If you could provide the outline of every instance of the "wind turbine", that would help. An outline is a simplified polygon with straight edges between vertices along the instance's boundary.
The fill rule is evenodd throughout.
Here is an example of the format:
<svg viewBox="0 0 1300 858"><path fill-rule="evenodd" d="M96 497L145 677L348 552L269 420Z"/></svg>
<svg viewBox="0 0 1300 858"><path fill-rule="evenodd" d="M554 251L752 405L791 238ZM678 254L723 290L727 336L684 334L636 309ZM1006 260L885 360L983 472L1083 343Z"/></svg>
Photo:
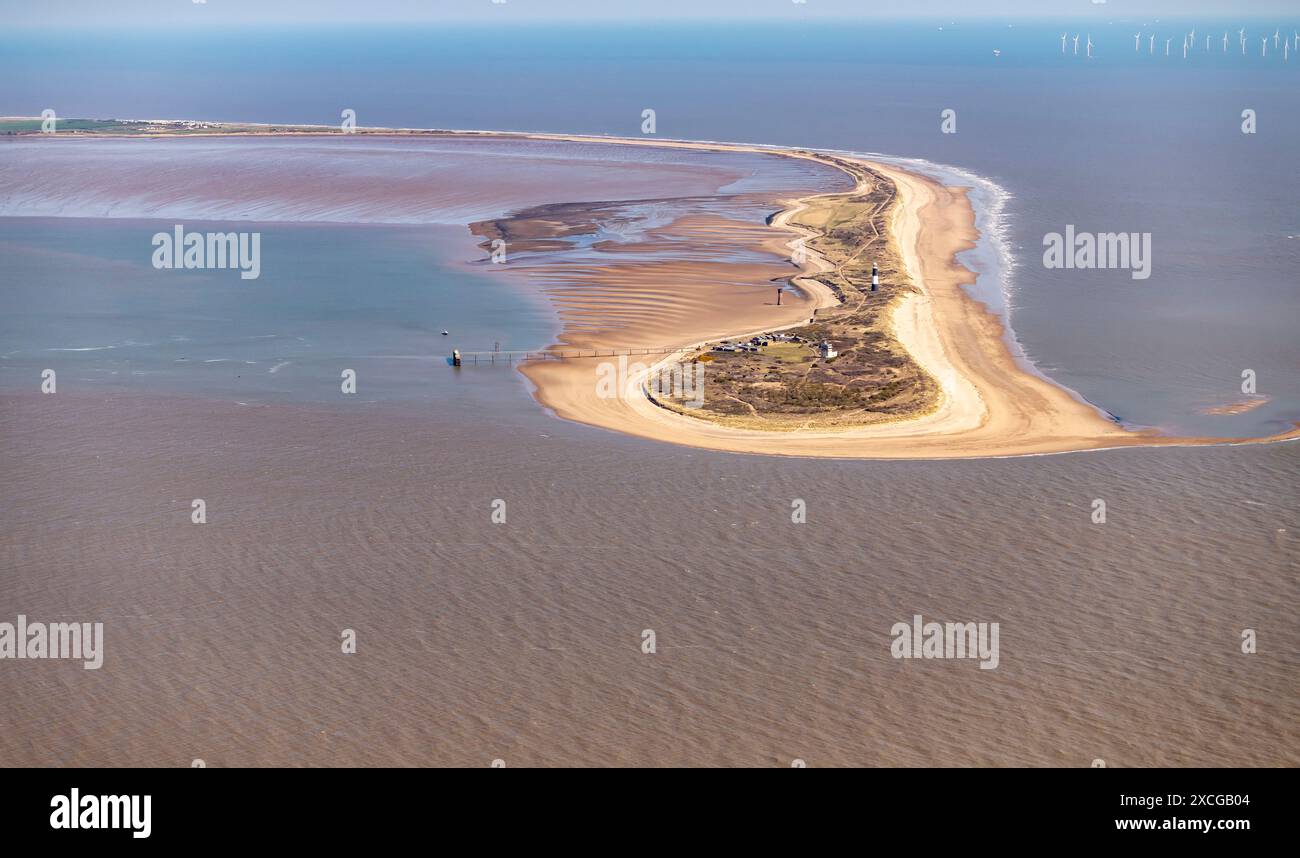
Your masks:
<svg viewBox="0 0 1300 858"><path fill-rule="evenodd" d="M1076 34L1073 38L1073 52L1075 56L1077 56L1079 39L1079 34Z"/></svg>
<svg viewBox="0 0 1300 858"><path fill-rule="evenodd" d="M1194 26L1190 34L1190 43L1194 48L1196 32Z"/></svg>
<svg viewBox="0 0 1300 858"><path fill-rule="evenodd" d="M1290 40L1283 42L1284 58L1284 62L1289 62L1289 50Z"/></svg>
<svg viewBox="0 0 1300 858"><path fill-rule="evenodd" d="M1087 37L1086 50L1086 54L1087 58L1092 58L1091 51L1093 47L1093 43L1091 42L1090 33Z"/></svg>
<svg viewBox="0 0 1300 858"><path fill-rule="evenodd" d="M1210 50L1211 41L1211 37L1208 33L1206 36L1206 52L1208 53Z"/></svg>
<svg viewBox="0 0 1300 858"><path fill-rule="evenodd" d="M1066 45L1066 41L1068 37L1068 34L1062 34L1061 39L1061 53L1065 54Z"/></svg>
<svg viewBox="0 0 1300 858"><path fill-rule="evenodd" d="M1266 53L1268 40L1268 36L1262 36L1261 39L1261 56L1266 58Z"/></svg>
<svg viewBox="0 0 1300 858"><path fill-rule="evenodd" d="M1169 51L1171 39L1167 39L1165 49L1165 55L1169 57Z"/></svg>
<svg viewBox="0 0 1300 858"><path fill-rule="evenodd" d="M1154 43L1156 36L1155 34L1151 34L1149 38L1149 54L1154 54Z"/></svg>
<svg viewBox="0 0 1300 858"><path fill-rule="evenodd" d="M1223 52L1227 53L1226 52L1228 44L1228 32L1225 30L1223 38Z"/></svg>
<svg viewBox="0 0 1300 858"><path fill-rule="evenodd" d="M1245 30L1243 27L1239 32L1239 37L1242 54L1245 55L1246 53L1246 45Z"/></svg>
<svg viewBox="0 0 1300 858"><path fill-rule="evenodd" d="M1280 28L1275 30L1275 33L1273 37L1275 50L1278 46L1278 42L1280 34Z"/></svg>
<svg viewBox="0 0 1300 858"><path fill-rule="evenodd" d="M1185 36L1183 46L1183 59L1186 60L1188 53L1188 37Z"/></svg>
<svg viewBox="0 0 1300 858"><path fill-rule="evenodd" d="M1300 31L1293 31L1295 43L1294 46L1295 49L1300 50Z"/></svg>
<svg viewBox="0 0 1300 858"><path fill-rule="evenodd" d="M1138 52L1140 49L1140 32L1135 35L1135 52Z"/></svg>

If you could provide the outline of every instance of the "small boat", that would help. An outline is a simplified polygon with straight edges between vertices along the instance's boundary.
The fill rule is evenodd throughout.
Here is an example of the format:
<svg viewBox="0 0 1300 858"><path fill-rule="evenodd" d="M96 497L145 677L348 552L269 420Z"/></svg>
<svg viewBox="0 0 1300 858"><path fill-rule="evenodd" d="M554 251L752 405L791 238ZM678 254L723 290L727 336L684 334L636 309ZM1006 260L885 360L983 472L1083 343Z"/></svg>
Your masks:
<svg viewBox="0 0 1300 858"><path fill-rule="evenodd" d="M445 336L449 335L449 331L445 330L442 330L441 333L444 337Z"/></svg>

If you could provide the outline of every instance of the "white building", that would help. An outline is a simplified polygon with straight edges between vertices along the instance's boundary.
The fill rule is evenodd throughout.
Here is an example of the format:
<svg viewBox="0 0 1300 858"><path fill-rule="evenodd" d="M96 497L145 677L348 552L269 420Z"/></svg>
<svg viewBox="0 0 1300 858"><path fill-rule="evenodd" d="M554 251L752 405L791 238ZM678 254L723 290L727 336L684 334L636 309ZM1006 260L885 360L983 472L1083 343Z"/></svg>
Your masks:
<svg viewBox="0 0 1300 858"><path fill-rule="evenodd" d="M833 344L828 341L824 341L819 344L819 352L822 359L831 359L837 357L838 353Z"/></svg>

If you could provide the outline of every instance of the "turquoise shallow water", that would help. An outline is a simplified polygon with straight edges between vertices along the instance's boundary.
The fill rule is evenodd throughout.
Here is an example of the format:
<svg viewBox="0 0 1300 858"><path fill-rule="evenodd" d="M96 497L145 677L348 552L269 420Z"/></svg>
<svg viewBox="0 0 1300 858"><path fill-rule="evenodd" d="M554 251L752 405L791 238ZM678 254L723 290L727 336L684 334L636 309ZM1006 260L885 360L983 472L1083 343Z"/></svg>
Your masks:
<svg viewBox="0 0 1300 858"><path fill-rule="evenodd" d="M1010 253L1006 281L980 286L1007 292L1017 337L1036 366L1128 422L1197 434L1264 435L1300 419L1300 383L1294 329L1300 310L1300 227L1294 202L1300 194L1294 154L1300 135L1300 53L1290 61L1200 46L1187 60L1133 51L1133 32L1175 38L1195 26L1199 33L1291 31L1284 20L1101 21L1091 16L1076 21L741 23L483 26L240 31L237 39L213 30L23 32L2 37L6 82L0 112L34 114L51 105L63 116L188 117L238 121L335 123L344 108L355 109L362 125L539 130L639 135L644 108L656 110L658 136L800 145L926 158L993 179L1008 195L1000 229ZM1042 266L1042 237L1071 225L1089 232L1151 232L1154 258L1151 279L1133 282L1126 271L1049 271ZM1245 415L1210 417L1201 411L1240 398L1241 372L1252 369L1270 403ZM1060 50L1060 33L1090 32L1096 46L1092 61ZM1244 109L1257 112L1258 134L1240 133ZM957 133L941 134L940 113L956 110Z"/></svg>
<svg viewBox="0 0 1300 858"><path fill-rule="evenodd" d="M543 279L505 277L510 261L526 259L530 251L511 242L504 266L494 265L467 223L541 203L612 200L565 258L576 264L603 264L592 243L648 244L651 234L686 214L733 217L760 228L782 195L846 186L840 172L769 155L638 151L626 146L531 143L517 140L333 139L232 139L205 140L18 140L0 147L0 240L6 314L1 323L0 384L12 391L29 390L45 368L55 369L66 385L278 401L333 401L345 368L358 372L358 392L371 401L438 400L462 388L446 364L451 350L536 350L553 343L560 321L541 293ZM154 268L155 235L173 236L178 223L186 234L257 234L260 257L256 278L245 279L239 270ZM618 254L621 263L648 258L774 261L768 252L669 241L662 247ZM505 412L534 409L521 379L508 371L484 377L483 392Z"/></svg>
<svg viewBox="0 0 1300 858"><path fill-rule="evenodd" d="M105 388L234 398L246 401L322 401L336 399L342 369L357 370L359 395L371 400L444 399L457 391L446 364L453 342L535 348L545 345L555 324L551 309L536 296L481 273L481 252L463 227L312 226L249 222L238 228L262 233L262 270L258 280L241 280L237 271L157 271L149 264L149 237L174 225L162 221L9 219L4 224L7 311L1 324L5 353L0 363L0 384L11 390L27 389L45 367L56 368L65 390ZM186 220L187 230L228 230L230 225Z"/></svg>

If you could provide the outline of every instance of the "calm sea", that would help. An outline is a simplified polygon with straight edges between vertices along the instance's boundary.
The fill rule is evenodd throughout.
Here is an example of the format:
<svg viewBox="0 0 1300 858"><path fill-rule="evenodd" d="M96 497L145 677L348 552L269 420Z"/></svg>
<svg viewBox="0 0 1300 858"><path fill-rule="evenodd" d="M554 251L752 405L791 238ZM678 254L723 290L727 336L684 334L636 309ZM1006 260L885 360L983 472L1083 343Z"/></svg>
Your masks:
<svg viewBox="0 0 1300 858"><path fill-rule="evenodd" d="M514 373L484 370L468 385L441 381L441 328L480 340L544 345L555 328L550 309L464 263L480 250L457 226L258 223L295 264L278 270L277 291L183 290L140 264L139 234L162 220L2 217L0 281L4 302L0 414L0 617L103 619L109 637L102 671L67 663L7 662L0 678L0 764L223 765L256 764L751 764L1090 765L1300 765L1300 632L1296 623L1299 446L1146 450L958 463L807 462L683 450L554 420L537 408ZM1133 51L1137 21L1092 28L1095 59L1060 52L1060 35L1084 24L987 24L592 26L265 32L7 33L0 37L0 114L334 123L348 107L367 125L639 134L643 109L655 109L659 136L784 144L922 158L982 176L980 224L1006 244L981 250L982 290L1006 294L1017 339L1040 369L1126 421L1192 432L1262 436L1299 419L1299 58L1259 57L1257 34L1286 22L1166 21L1141 28L1174 39L1171 58ZM1001 666L891 659L889 628L913 617L1002 623ZM1041 262L1043 235L1065 229L1152 233L1152 277L1138 282L1123 271L1046 271ZM345 355L376 355L347 408L294 394ZM83 354L71 379L106 393L49 397L18 391L49 354ZM1201 409L1238 400L1245 368L1271 402L1242 416L1207 416ZM164 383L182 359L212 380L203 398ZM1180 34L1194 26L1219 38L1183 61ZM0 140L0 176L23 173L21 149ZM193 497L208 499L209 525L188 523ZM358 631L357 656L338 653L342 628ZM657 631L658 654L640 652L642 630ZM794 499L808 502L808 523L789 522ZM942 110L956 110L957 133L940 133ZM493 500L507 501L508 523L490 522ZM1241 653L1243 630L1258 633L1258 653ZM1090 521L1094 499L1108 502L1107 523ZM1241 133L1244 109L1257 112L1258 133ZM1241 25L1253 35L1248 57L1235 47Z"/></svg>

